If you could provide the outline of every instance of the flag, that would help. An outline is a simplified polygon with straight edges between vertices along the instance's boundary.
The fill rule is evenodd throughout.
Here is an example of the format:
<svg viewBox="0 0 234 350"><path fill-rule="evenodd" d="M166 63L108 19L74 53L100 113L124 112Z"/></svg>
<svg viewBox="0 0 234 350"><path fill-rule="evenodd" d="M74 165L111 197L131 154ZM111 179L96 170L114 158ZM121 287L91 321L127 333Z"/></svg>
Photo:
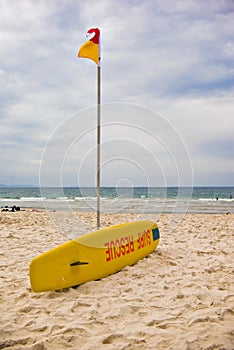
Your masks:
<svg viewBox="0 0 234 350"><path fill-rule="evenodd" d="M99 46L100 30L97 28L93 28L89 30L88 29L86 36L91 35L89 34L95 33L93 37L87 41L81 46L79 51L78 53L78 57L92 59L98 66L100 58L99 55Z"/></svg>

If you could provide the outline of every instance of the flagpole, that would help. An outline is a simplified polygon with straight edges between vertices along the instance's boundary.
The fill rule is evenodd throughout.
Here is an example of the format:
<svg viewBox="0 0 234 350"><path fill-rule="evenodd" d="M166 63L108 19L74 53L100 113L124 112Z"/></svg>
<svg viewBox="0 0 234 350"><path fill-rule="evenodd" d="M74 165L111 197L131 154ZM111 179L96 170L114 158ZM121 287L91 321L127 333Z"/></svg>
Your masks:
<svg viewBox="0 0 234 350"><path fill-rule="evenodd" d="M97 229L101 228L100 227L100 163L101 143L101 73L100 60L97 66Z"/></svg>
<svg viewBox="0 0 234 350"><path fill-rule="evenodd" d="M92 28L87 31L86 36L94 33L93 37L82 45L78 53L78 57L88 58L94 61L97 65L97 172L96 176L97 176L96 182L97 204L97 229L101 228L100 227L100 160L101 128L101 81L100 50L100 30L97 28Z"/></svg>

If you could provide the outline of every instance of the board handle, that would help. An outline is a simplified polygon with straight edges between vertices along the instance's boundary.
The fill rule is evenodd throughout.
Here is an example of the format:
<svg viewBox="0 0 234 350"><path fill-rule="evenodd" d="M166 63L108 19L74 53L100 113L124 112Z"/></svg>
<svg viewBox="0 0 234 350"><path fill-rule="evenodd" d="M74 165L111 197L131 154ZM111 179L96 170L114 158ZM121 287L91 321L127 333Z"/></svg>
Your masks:
<svg viewBox="0 0 234 350"><path fill-rule="evenodd" d="M90 263L86 262L77 261L72 263L71 262L70 266L75 266L82 265L86 265Z"/></svg>

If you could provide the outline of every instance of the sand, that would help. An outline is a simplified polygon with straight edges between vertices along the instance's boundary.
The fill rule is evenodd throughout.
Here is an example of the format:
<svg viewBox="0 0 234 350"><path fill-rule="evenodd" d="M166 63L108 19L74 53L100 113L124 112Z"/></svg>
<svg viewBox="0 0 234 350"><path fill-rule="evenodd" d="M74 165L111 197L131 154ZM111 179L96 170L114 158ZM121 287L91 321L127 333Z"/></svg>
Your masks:
<svg viewBox="0 0 234 350"><path fill-rule="evenodd" d="M233 238L233 214L212 215L186 214L176 228L169 225L172 215L163 214L155 218L160 229L161 239L158 248L149 256L131 267L127 267L118 273L105 278L62 291L35 293L31 291L28 271L29 263L33 257L67 240L45 211L28 210L12 213L0 212L0 234L1 238L0 259L1 282L0 287L0 349L22 349L49 350L72 349L76 350L111 349L133 350L137 349L214 350L234 350L234 337ZM133 214L120 215L102 214L101 223L103 227L113 224L135 219ZM95 226L95 215L91 213L76 213L91 228Z"/></svg>

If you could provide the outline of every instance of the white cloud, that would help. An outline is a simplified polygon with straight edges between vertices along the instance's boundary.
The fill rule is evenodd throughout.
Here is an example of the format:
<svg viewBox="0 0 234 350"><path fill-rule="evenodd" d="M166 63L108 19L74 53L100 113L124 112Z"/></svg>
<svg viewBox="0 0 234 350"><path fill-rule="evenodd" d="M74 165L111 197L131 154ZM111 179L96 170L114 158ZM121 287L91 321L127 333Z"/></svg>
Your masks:
<svg viewBox="0 0 234 350"><path fill-rule="evenodd" d="M231 155L227 158L224 148L231 138L233 101L231 90L233 86L233 71L232 64L234 57L232 38L233 14L234 9L232 1L215 1L207 2L194 0L173 2L154 0L117 2L113 0L87 1L70 1L60 0L48 2L41 0L35 2L27 0L0 0L0 81L3 88L0 99L0 136L4 155L1 159L1 168L0 183L17 169L16 178L7 181L38 183L38 161L44 146L54 130L68 117L78 111L96 104L96 68L93 62L76 58L79 47L85 40L85 31L92 26L100 27L102 36L102 99L104 103L116 101L129 102L157 110L166 117L177 129L187 145L194 163L195 177L195 184L207 184L207 179L211 177L221 185L232 184L231 174L227 180L226 174L232 172L231 163ZM216 149L222 150L226 157L217 156L219 163L218 180L213 166L216 156ZM210 144L214 150L211 155Z"/></svg>

